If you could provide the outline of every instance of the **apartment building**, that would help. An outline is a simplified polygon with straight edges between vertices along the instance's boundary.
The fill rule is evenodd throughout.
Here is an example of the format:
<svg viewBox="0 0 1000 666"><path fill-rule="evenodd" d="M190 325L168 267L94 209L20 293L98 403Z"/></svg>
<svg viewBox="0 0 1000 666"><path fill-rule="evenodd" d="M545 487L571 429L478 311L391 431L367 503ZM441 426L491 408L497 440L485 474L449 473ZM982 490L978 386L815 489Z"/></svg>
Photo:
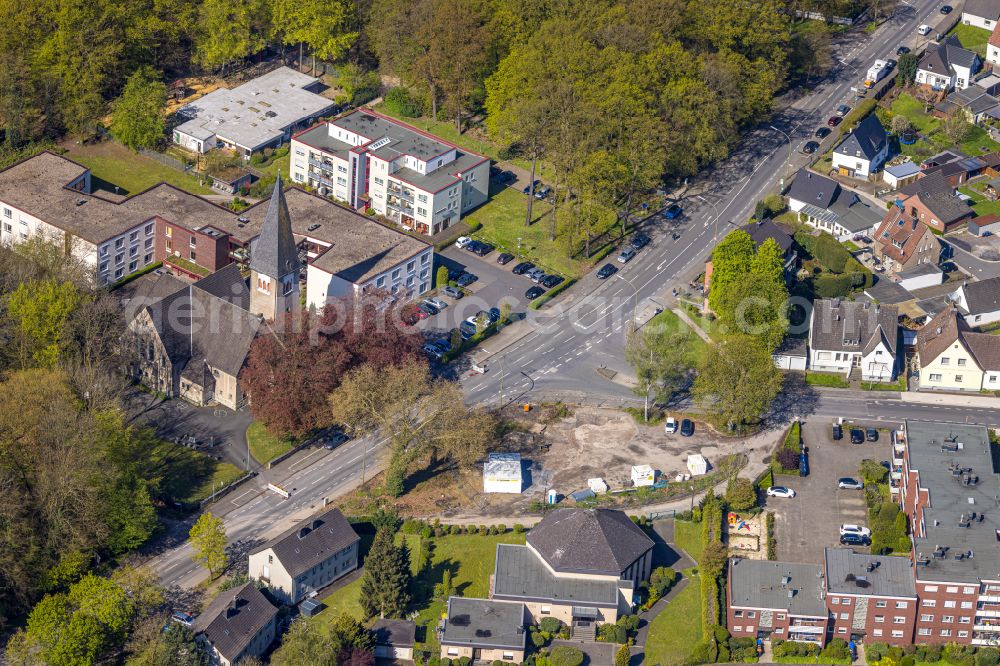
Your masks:
<svg viewBox="0 0 1000 666"><path fill-rule="evenodd" d="M866 640L901 645L912 643L917 609L917 599L912 564L908 558L869 555L844 548L827 548L825 552L824 575L826 590L826 604L829 612L831 636L850 641Z"/></svg>
<svg viewBox="0 0 1000 666"><path fill-rule="evenodd" d="M361 109L298 133L292 138L290 179L357 209L369 209L409 230L432 236L447 228L487 200L489 189L489 159L456 146L406 124L368 109Z"/></svg>
<svg viewBox="0 0 1000 666"><path fill-rule="evenodd" d="M251 582L220 593L196 619L192 627L197 641L206 648L212 665L231 666L251 657L258 657L267 652L276 635L278 611Z"/></svg>
<svg viewBox="0 0 1000 666"><path fill-rule="evenodd" d="M823 596L823 566L817 565L730 558L727 580L727 626L733 637L768 638L807 642L825 645L828 625L828 611Z"/></svg>
<svg viewBox="0 0 1000 666"><path fill-rule="evenodd" d="M893 432L893 457L901 463L898 498L911 524L916 589L920 604L915 626L915 641L921 643L955 642L978 645L994 645L1000 638L1000 551L996 548L1000 537L1000 518L996 511L1000 480L992 453L988 429L984 426L956 423L905 421L904 430Z"/></svg>

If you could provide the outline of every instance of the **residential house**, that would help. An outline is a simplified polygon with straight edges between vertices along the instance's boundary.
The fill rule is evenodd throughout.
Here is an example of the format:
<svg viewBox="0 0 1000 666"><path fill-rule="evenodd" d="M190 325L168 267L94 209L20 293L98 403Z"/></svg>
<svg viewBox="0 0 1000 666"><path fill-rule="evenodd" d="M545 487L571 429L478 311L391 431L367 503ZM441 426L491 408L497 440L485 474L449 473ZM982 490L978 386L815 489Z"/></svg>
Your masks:
<svg viewBox="0 0 1000 666"><path fill-rule="evenodd" d="M841 175L861 179L866 179L878 172L888 155L889 145L886 133L875 113L871 113L862 120L832 152L832 165Z"/></svg>
<svg viewBox="0 0 1000 666"><path fill-rule="evenodd" d="M922 224L916 219L910 218L898 207L894 206L886 214L873 237L874 243L874 256L881 262L888 272L893 273L909 270L921 265L936 265L941 255L941 243L926 224Z"/></svg>
<svg viewBox="0 0 1000 666"><path fill-rule="evenodd" d="M172 130L172 138L174 143L197 153L204 153L218 146L233 149L246 160L266 147L276 147L290 140L293 128L311 125L318 117L333 112L334 102L312 91L321 85L318 79L283 66L232 89L219 88L180 108L177 112L179 118L187 119Z"/></svg>
<svg viewBox="0 0 1000 666"><path fill-rule="evenodd" d="M395 119L365 108L334 119L296 134L293 140L290 176L294 182L305 184L356 209L369 209L409 230L428 235L434 235L456 223L466 214L487 200L489 189L489 159L461 148Z"/></svg>
<svg viewBox="0 0 1000 666"><path fill-rule="evenodd" d="M846 240L858 235L870 235L875 229L882 217L880 212L854 192L843 188L837 181L813 172L803 167L796 175L789 188L787 194L790 210L797 213L800 221L830 234L841 240Z"/></svg>
<svg viewBox="0 0 1000 666"><path fill-rule="evenodd" d="M525 659L528 616L524 603L457 597L449 597L444 625L440 634L441 658L455 660L465 658L477 663L499 661L520 663Z"/></svg>
<svg viewBox="0 0 1000 666"><path fill-rule="evenodd" d="M813 304L810 322L809 339L810 369L842 373L848 377L857 372L864 381L890 381L895 379L897 370L898 312L897 306L873 304L867 301L843 301L839 299L817 299Z"/></svg>
<svg viewBox="0 0 1000 666"><path fill-rule="evenodd" d="M408 620L399 620L380 618L372 625L371 630L375 638L374 654L377 659L398 660L412 661L415 643L416 627L415 622Z"/></svg>
<svg viewBox="0 0 1000 666"><path fill-rule="evenodd" d="M827 640L828 610L822 598L823 569L821 565L730 558L727 579L727 609L726 624L732 636L808 642L823 646Z"/></svg>
<svg viewBox="0 0 1000 666"><path fill-rule="evenodd" d="M986 50L985 60L993 65L1000 65L1000 33L997 29L1000 25L998 22L993 28L987 43ZM1000 80L996 83L1000 84Z"/></svg>
<svg viewBox="0 0 1000 666"><path fill-rule="evenodd" d="M921 173L919 168L913 161L903 162L903 163L886 167L883 172L883 180L891 189L897 189L914 181L920 177Z"/></svg>
<svg viewBox="0 0 1000 666"><path fill-rule="evenodd" d="M1000 0L966 0L963 10L961 19L963 24L972 26L987 30L993 30L997 25L1000 20Z"/></svg>
<svg viewBox="0 0 1000 666"><path fill-rule="evenodd" d="M970 123L977 124L987 117L992 118L1000 117L1000 102L992 95L979 86L970 86L963 89L957 89L949 94L946 99L935 105L936 115L946 116L957 110L963 111Z"/></svg>
<svg viewBox="0 0 1000 666"><path fill-rule="evenodd" d="M963 48L956 36L948 36L936 44L929 45L918 63L915 83L934 91L950 91L954 89L964 89L973 84L975 75L981 65L980 57L974 52Z"/></svg>
<svg viewBox="0 0 1000 666"><path fill-rule="evenodd" d="M919 369L919 389L924 390L973 391L1000 389L1000 338L990 334L973 332L956 308L952 305L939 312L920 329L917 335L917 354L916 359Z"/></svg>
<svg viewBox="0 0 1000 666"><path fill-rule="evenodd" d="M782 253L786 279L791 279L798 262L798 256L794 240L790 233L781 225L768 218L763 220L752 222L741 228L749 235L755 244L755 248L759 248L763 243L770 239L775 241ZM706 296L710 289L713 266L710 256L705 269L704 282Z"/></svg>
<svg viewBox="0 0 1000 666"><path fill-rule="evenodd" d="M925 263L916 265L908 269L900 271L895 276L898 280L899 286L909 292L939 285L944 282L944 271L935 263Z"/></svg>
<svg viewBox="0 0 1000 666"><path fill-rule="evenodd" d="M339 509L335 508L303 521L266 543L252 550L249 556L249 578L263 582L269 586L276 598L289 605L294 605L356 569L358 565L359 537Z"/></svg>
<svg viewBox="0 0 1000 666"><path fill-rule="evenodd" d="M900 189L895 204L910 220L916 219L939 232L948 232L965 223L973 216L973 210L955 194L955 190L941 171L936 171Z"/></svg>
<svg viewBox="0 0 1000 666"><path fill-rule="evenodd" d="M1000 234L1000 217L992 213L974 218L968 222L967 229L969 233L975 236L986 236ZM995 200L1000 199L1000 182L993 184ZM987 185L986 191L988 192L991 186Z"/></svg>
<svg viewBox="0 0 1000 666"><path fill-rule="evenodd" d="M1000 321L1000 276L984 280L972 281L965 281L948 297L958 307L967 323L971 326L978 327Z"/></svg>
<svg viewBox="0 0 1000 666"><path fill-rule="evenodd" d="M278 610L251 582L235 588L221 592L195 620L192 629L197 641L207 649L212 664L223 666L232 666L249 657L259 657L266 652L275 638Z"/></svg>
<svg viewBox="0 0 1000 666"><path fill-rule="evenodd" d="M918 604L912 563L908 558L872 555L845 548L826 548L824 554L824 584L826 588L825 598L831 621L830 634L846 641L861 640L901 645L914 643L914 630Z"/></svg>

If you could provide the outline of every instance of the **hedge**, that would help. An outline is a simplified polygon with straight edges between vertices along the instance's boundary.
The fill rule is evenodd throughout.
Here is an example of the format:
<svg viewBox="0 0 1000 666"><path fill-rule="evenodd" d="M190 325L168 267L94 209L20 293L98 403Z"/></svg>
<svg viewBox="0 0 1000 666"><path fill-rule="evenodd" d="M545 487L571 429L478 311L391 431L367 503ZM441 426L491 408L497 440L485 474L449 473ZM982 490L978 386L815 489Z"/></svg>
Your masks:
<svg viewBox="0 0 1000 666"><path fill-rule="evenodd" d="M576 282L576 280L571 278L556 286L532 301L529 305L530 308L536 310L567 288Z"/></svg>
<svg viewBox="0 0 1000 666"><path fill-rule="evenodd" d="M876 108L878 100L872 98L868 98L859 103L852 111L845 116L839 130L839 136L843 136L852 129Z"/></svg>
<svg viewBox="0 0 1000 666"><path fill-rule="evenodd" d="M773 512L767 512L765 515L765 521L767 540L767 559L772 561L777 559L776 554L775 527L775 520Z"/></svg>

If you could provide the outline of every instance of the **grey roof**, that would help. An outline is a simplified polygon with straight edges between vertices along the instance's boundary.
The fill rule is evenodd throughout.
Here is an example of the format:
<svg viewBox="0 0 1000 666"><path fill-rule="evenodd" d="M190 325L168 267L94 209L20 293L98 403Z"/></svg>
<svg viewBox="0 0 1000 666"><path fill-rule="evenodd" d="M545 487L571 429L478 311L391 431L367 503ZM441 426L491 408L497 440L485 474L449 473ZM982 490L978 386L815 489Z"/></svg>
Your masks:
<svg viewBox="0 0 1000 666"><path fill-rule="evenodd" d="M919 165L911 161L900 164L886 167L885 171L898 179L906 178L918 174L920 171Z"/></svg>
<svg viewBox="0 0 1000 666"><path fill-rule="evenodd" d="M954 74L954 67L958 66L971 69L975 67L978 57L976 53L963 48L957 38L952 35L943 39L938 45L928 47L918 64L918 69L924 70L937 74L950 76Z"/></svg>
<svg viewBox="0 0 1000 666"><path fill-rule="evenodd" d="M624 512L608 509L567 509L555 509L549 513L529 532L527 543L544 558L551 568L559 572L619 574L654 546L653 542Z"/></svg>
<svg viewBox="0 0 1000 666"><path fill-rule="evenodd" d="M319 116L331 110L334 105L331 100L307 90L319 80L286 67L280 67L232 89L219 88L188 104L178 110L179 117L191 118L177 127L180 132L205 140L215 134L247 149L254 150L271 142L281 139L285 129Z"/></svg>
<svg viewBox="0 0 1000 666"><path fill-rule="evenodd" d="M202 634L227 660L232 661L239 657L261 629L274 620L279 610L251 583L247 583L242 586L221 592L209 605L202 614L197 617L192 627L193 632L197 635Z"/></svg>
<svg viewBox="0 0 1000 666"><path fill-rule="evenodd" d="M974 114L978 114L998 105L998 100L981 88L974 86L970 86L969 88L959 89L949 95L948 99L968 110Z"/></svg>
<svg viewBox="0 0 1000 666"><path fill-rule="evenodd" d="M157 302L170 295L175 294L187 286L187 282L165 272L159 275L148 274L137 279L138 285L125 307L124 317L126 322L130 321L144 308Z"/></svg>
<svg viewBox="0 0 1000 666"><path fill-rule="evenodd" d="M841 188L828 210L835 214L837 223L852 232L862 232L869 231L882 220L883 212L877 210L864 200L857 193Z"/></svg>
<svg viewBox="0 0 1000 666"><path fill-rule="evenodd" d="M229 302L238 307L245 310L249 309L250 294L246 279L242 274L238 264L232 262L208 276L197 281L194 286L216 297Z"/></svg>
<svg viewBox="0 0 1000 666"><path fill-rule="evenodd" d="M324 513L304 520L268 542L252 550L251 555L271 548L275 555L288 573L293 578L332 557L342 550L359 541L359 537L338 508L332 508Z"/></svg>
<svg viewBox="0 0 1000 666"><path fill-rule="evenodd" d="M810 332L810 347L817 350L857 352L864 353L883 336L891 353L895 356L898 324L898 308L893 305L881 305L858 301L843 301L839 299L820 299L813 302L813 317Z"/></svg>
<svg viewBox="0 0 1000 666"><path fill-rule="evenodd" d="M911 268L897 273L898 277L904 279L937 274L941 274L944 272L936 264L930 263L921 263Z"/></svg>
<svg viewBox="0 0 1000 666"><path fill-rule="evenodd" d="M851 155L859 154L869 160L873 160L884 147L887 140L887 135L876 115L872 113L863 119L837 148L836 152Z"/></svg>
<svg viewBox="0 0 1000 666"><path fill-rule="evenodd" d="M791 235L770 219L765 219L747 225L741 229L747 232L754 241L757 246L759 246L769 239L773 239L778 245L783 253L787 253L792 246L794 241Z"/></svg>
<svg viewBox="0 0 1000 666"><path fill-rule="evenodd" d="M250 268L260 274L277 279L293 273L297 276L300 267L296 245L292 230L289 212L283 190L282 180L280 175L276 180L259 236L253 245Z"/></svg>
<svg viewBox="0 0 1000 666"><path fill-rule="evenodd" d="M995 21L1000 18L1000 0L966 0L963 10L963 14L968 14Z"/></svg>
<svg viewBox="0 0 1000 666"><path fill-rule="evenodd" d="M607 607L616 607L618 603L619 585L628 581L603 580L594 578L554 576L537 554L527 546L508 544L497 544L493 593L493 597L510 600L536 601Z"/></svg>
<svg viewBox="0 0 1000 666"><path fill-rule="evenodd" d="M874 284L865 290L865 295L871 299L881 304L900 304L914 299L914 296L908 291L893 281L876 276Z"/></svg>
<svg viewBox="0 0 1000 666"><path fill-rule="evenodd" d="M407 620L398 620L382 618L376 620L370 629L375 637L376 645L395 647L413 647L415 643L415 636L416 628L415 622Z"/></svg>
<svg viewBox="0 0 1000 666"><path fill-rule="evenodd" d="M953 582L974 582L980 580L1000 580L1000 551L997 547L997 532L1000 528L1000 512L996 511L996 496L1000 491L1000 479L995 470L986 426L955 423L908 421L906 427L909 469L918 473L920 487L928 489L930 505L923 510L924 536L914 536L917 579ZM978 483L966 484L969 476L978 478ZM959 525L961 518L967 519L966 527ZM971 551L972 557L956 558ZM977 518L970 519L974 511Z"/></svg>
<svg viewBox="0 0 1000 666"><path fill-rule="evenodd" d="M788 198L811 204L822 209L828 209L840 188L839 182L811 171L803 166L797 173L787 193Z"/></svg>
<svg viewBox="0 0 1000 666"><path fill-rule="evenodd" d="M790 335L786 335L781 344L773 353L773 355L781 355L793 357L808 357L807 347L808 341L806 337L802 337Z"/></svg>
<svg viewBox="0 0 1000 666"><path fill-rule="evenodd" d="M946 175L942 170L938 169L899 189L900 193L911 196L918 196L921 202L946 225L972 215L972 210L967 203L955 195L953 186L947 181Z"/></svg>
<svg viewBox="0 0 1000 666"><path fill-rule="evenodd" d="M963 283L960 289L964 292L969 314L982 314L1000 310L1000 277L995 277L982 280Z"/></svg>
<svg viewBox="0 0 1000 666"><path fill-rule="evenodd" d="M822 595L823 569L821 565L803 564L736 558L731 558L729 573L730 596L729 605L737 607L786 610L791 615L827 618L828 612Z"/></svg>
<svg viewBox="0 0 1000 666"><path fill-rule="evenodd" d="M913 567L909 558L893 556L880 556L863 553L857 553L847 548L825 548L825 554L827 591L834 593L871 596L916 598L916 593Z"/></svg>
<svg viewBox="0 0 1000 666"><path fill-rule="evenodd" d="M450 597L448 601L447 617L440 643L444 645L473 646L485 648L508 648L522 651L526 646L525 617L525 608L523 603L456 597Z"/></svg>

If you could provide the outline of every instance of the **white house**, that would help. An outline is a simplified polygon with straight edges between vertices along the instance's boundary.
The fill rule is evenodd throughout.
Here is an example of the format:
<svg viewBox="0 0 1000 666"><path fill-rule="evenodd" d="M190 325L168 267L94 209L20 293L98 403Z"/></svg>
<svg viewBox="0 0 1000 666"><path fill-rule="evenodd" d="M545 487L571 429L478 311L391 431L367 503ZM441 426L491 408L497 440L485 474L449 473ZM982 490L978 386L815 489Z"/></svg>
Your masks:
<svg viewBox="0 0 1000 666"><path fill-rule="evenodd" d="M874 304L867 301L843 301L839 299L821 299L814 301L811 315L809 337L809 365L812 370L842 373L848 377L856 372L864 381L890 381L895 379L897 370L898 311L896 306Z"/></svg>
<svg viewBox="0 0 1000 666"><path fill-rule="evenodd" d="M483 477L484 493L505 493L518 494L522 492L523 486L521 458L519 453L490 453L484 466Z"/></svg>
<svg viewBox="0 0 1000 666"><path fill-rule="evenodd" d="M1000 0L966 0L962 14L962 24L968 25L992 31L997 25L1000 18Z"/></svg>
<svg viewBox="0 0 1000 666"><path fill-rule="evenodd" d="M835 180L811 171L803 167L797 173L789 188L787 194L790 210L798 214L799 221L831 234L841 241L850 239L856 235L871 235L882 218L882 213L855 192L844 188Z"/></svg>
<svg viewBox="0 0 1000 666"><path fill-rule="evenodd" d="M412 661L415 642L415 623L410 620L397 620L380 618L372 626L371 631L375 637L375 643L374 654L376 658L394 660Z"/></svg>
<svg viewBox="0 0 1000 666"><path fill-rule="evenodd" d="M920 167L915 163L911 161L884 168L883 180L891 189L897 189L917 179L920 174Z"/></svg>
<svg viewBox="0 0 1000 666"><path fill-rule="evenodd" d="M935 45L929 46L918 63L915 79L916 84L925 86L935 91L969 88L974 82L974 76L981 64L978 54L963 48L956 37L950 35Z"/></svg>
<svg viewBox="0 0 1000 666"><path fill-rule="evenodd" d="M970 282L963 282L961 286L949 295L949 299L956 305L963 316L966 323L974 327L980 327L1000 320L1000 276L988 279Z"/></svg>
<svg viewBox="0 0 1000 666"><path fill-rule="evenodd" d="M832 166L842 175L862 179L866 179L879 170L886 159L889 148L886 132L875 114L871 113L863 119L845 139L834 150L832 156Z"/></svg>
<svg viewBox="0 0 1000 666"><path fill-rule="evenodd" d="M249 581L242 586L221 592L194 621L192 630L199 644L205 648L213 665L222 666L234 666L251 657L259 657L267 652L276 635L278 609Z"/></svg>

